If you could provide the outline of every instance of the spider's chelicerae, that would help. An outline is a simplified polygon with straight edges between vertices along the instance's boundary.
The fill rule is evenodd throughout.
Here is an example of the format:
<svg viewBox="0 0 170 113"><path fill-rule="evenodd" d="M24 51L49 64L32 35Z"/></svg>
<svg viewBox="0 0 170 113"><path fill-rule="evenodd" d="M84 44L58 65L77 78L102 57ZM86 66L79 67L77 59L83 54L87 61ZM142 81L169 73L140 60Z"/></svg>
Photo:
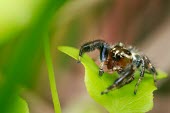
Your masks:
<svg viewBox="0 0 170 113"><path fill-rule="evenodd" d="M103 68L105 64L106 65L108 70L116 71L120 76L119 78L114 81L115 82L100 94L106 94L111 90L115 88L119 88L133 81L134 79L134 74L135 70L140 69L140 76L137 83L136 83L134 91L134 94L138 93L137 92L138 85L139 85L141 81L144 76L145 70L146 69L151 73L153 74L154 82L156 82L156 77L157 73L155 68L151 63L147 56L143 55L138 52L131 46L126 46L122 43L118 43L114 45L110 45L104 41L102 40L93 40L95 41L88 42L81 46L79 53L79 60L80 62L80 57L86 52L90 52L96 50L94 49L98 49L100 52L100 59L101 63L99 69L99 76L103 76L102 75L104 72Z"/></svg>

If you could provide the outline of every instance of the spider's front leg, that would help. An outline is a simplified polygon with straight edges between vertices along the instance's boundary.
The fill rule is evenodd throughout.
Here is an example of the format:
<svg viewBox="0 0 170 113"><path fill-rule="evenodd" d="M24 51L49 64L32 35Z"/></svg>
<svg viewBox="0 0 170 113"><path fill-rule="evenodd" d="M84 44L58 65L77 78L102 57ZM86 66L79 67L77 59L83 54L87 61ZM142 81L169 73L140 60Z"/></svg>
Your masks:
<svg viewBox="0 0 170 113"><path fill-rule="evenodd" d="M133 66L131 65L126 68L127 69L122 70L121 74L120 72L121 77L115 80L114 83L105 90L102 92L101 91L101 95L106 94L110 91L115 88L120 88L125 85L133 81L134 79L134 73Z"/></svg>
<svg viewBox="0 0 170 113"><path fill-rule="evenodd" d="M95 41L88 42L82 45L80 49L79 54L78 62L80 62L80 59L84 53L94 51L96 49L98 49L100 52L100 56L101 64L99 70L99 75L101 76L104 72L103 67L104 63L107 59L108 55L109 46L105 41L101 40L93 40Z"/></svg>

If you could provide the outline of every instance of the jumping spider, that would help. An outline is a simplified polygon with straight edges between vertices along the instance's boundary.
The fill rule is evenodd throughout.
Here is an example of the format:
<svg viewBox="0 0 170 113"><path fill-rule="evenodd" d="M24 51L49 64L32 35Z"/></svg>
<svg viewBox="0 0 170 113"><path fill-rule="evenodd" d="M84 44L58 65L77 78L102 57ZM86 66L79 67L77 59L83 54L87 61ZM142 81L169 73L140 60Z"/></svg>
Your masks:
<svg viewBox="0 0 170 113"><path fill-rule="evenodd" d="M115 71L120 75L120 77L114 81L115 82L100 94L106 94L111 90L115 88L120 88L125 85L133 81L134 79L134 74L135 70L140 69L140 76L135 86L134 93L135 95L137 92L138 86L144 76L145 70L146 69L151 73L153 74L154 82L156 82L156 77L157 73L155 68L151 63L148 57L138 52L131 46L126 46L122 43L118 43L114 45L110 45L104 41L102 40L93 40L95 41L88 42L81 46L79 53L79 62L80 60L80 59L85 52L90 52L96 50L94 49L98 49L100 52L100 59L101 63L99 69L99 76L102 76L104 72L103 68L105 64L106 65L108 70Z"/></svg>

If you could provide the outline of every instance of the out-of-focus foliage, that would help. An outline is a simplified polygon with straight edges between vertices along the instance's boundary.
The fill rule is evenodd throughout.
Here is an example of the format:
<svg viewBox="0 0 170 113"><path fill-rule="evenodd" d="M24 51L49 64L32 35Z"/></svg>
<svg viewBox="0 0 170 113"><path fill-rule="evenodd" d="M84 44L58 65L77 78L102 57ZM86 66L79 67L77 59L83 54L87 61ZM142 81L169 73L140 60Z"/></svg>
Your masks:
<svg viewBox="0 0 170 113"><path fill-rule="evenodd" d="M1 0L0 3L0 54L1 52L0 61L0 74L1 72L0 79L0 113L6 113L8 108L9 109L20 103L15 103L16 97L19 93L21 88L28 87L32 87L35 83L43 56L43 40L46 35L48 35L49 30L49 26L51 23L55 13L60 7L60 6L64 4L65 0L36 0L37 1L31 0L12 0L14 1L8 0ZM22 107L22 103L18 106ZM18 108L21 109L23 108Z"/></svg>
<svg viewBox="0 0 170 113"><path fill-rule="evenodd" d="M98 73L99 69L97 65L86 55L84 55L81 59L81 63L84 65L85 69L85 81L86 87L90 95L93 99L104 107L111 113L143 113L147 112L152 109L153 105L153 91L157 89L154 84L153 78L154 77L150 74L145 73L145 76L138 89L138 91L136 95L133 94L135 86L136 82L137 83L140 73L141 72L136 72L135 75L135 80L121 88L113 91L111 91L107 94L101 96L101 92L105 90L106 88L112 84L113 84L113 81L117 79L118 75L115 73L112 75L106 73L101 77L99 77ZM76 59L77 61L78 57L79 50L69 47L59 47L58 49L63 52ZM166 77L167 75L164 73L159 71L158 74L157 79L161 79Z"/></svg>
<svg viewBox="0 0 170 113"><path fill-rule="evenodd" d="M0 36L1 36L0 40L0 44L7 41L11 38L16 38L19 33L21 33L26 30L33 21L35 21L36 17L37 16L38 16L41 11L40 9L43 8L46 3L45 1L37 0L36 1L28 0L22 1L24 0L12 0L14 1L6 0L1 0L0 3L0 17L1 15L0 22Z"/></svg>
<svg viewBox="0 0 170 113"><path fill-rule="evenodd" d="M81 96L79 99L79 97L74 99L73 102L70 102L70 105L62 111L64 112L62 113L106 113L106 109L105 111L104 109L99 106L101 105L96 104L95 101L91 100L89 100L87 95L84 97Z"/></svg>
<svg viewBox="0 0 170 113"><path fill-rule="evenodd" d="M47 36L45 39L44 37L44 50L46 61L48 72L50 86L51 92L52 97L55 111L55 113L61 113L61 109L59 100L58 93L56 87L55 77L54 70L53 66L52 59L51 55L50 50L49 40Z"/></svg>
<svg viewBox="0 0 170 113"><path fill-rule="evenodd" d="M25 100L24 100L21 98L17 96L14 98L14 102L12 107L10 106L9 105L10 109L7 110L7 113L29 113L29 110L28 105Z"/></svg>

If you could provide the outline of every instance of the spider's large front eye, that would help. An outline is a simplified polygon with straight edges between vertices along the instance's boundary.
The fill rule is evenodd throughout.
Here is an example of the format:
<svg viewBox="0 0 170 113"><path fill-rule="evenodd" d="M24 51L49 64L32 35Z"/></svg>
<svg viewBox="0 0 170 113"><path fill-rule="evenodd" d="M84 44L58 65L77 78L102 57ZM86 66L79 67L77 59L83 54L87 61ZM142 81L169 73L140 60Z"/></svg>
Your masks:
<svg viewBox="0 0 170 113"><path fill-rule="evenodd" d="M118 54L115 55L115 53L112 58L113 58L114 61L119 61L121 58L122 57Z"/></svg>

